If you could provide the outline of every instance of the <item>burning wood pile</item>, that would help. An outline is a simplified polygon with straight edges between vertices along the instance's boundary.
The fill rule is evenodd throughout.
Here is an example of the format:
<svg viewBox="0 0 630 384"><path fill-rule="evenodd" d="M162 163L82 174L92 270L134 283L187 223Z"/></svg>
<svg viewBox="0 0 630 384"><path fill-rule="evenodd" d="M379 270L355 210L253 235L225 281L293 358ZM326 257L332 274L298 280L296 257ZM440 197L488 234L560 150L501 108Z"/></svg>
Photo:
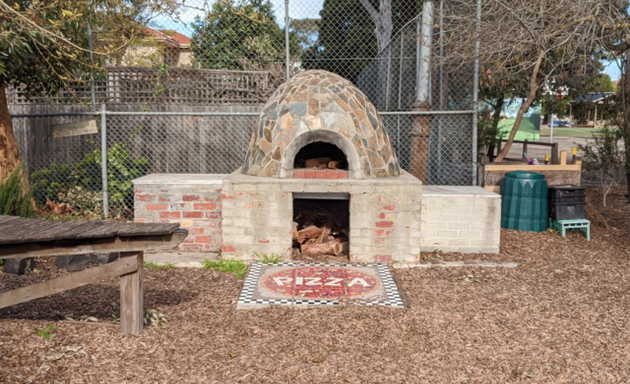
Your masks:
<svg viewBox="0 0 630 384"><path fill-rule="evenodd" d="M330 157L318 157L316 158L307 159L301 162L296 162L295 168L302 168L324 170L328 169L335 170L347 170L347 162L344 160L334 160Z"/></svg>
<svg viewBox="0 0 630 384"><path fill-rule="evenodd" d="M303 256L309 258L316 258L328 255L347 258L349 254L349 213L347 201L307 200L294 200L293 242L293 256Z"/></svg>

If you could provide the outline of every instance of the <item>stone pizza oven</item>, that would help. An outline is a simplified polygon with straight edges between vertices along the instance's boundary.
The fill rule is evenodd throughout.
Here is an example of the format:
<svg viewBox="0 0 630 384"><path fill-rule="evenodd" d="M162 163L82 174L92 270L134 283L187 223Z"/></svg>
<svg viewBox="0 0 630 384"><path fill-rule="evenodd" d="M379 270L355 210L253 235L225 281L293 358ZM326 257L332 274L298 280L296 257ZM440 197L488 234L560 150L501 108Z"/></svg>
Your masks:
<svg viewBox="0 0 630 384"><path fill-rule="evenodd" d="M296 160L307 160L300 157L314 157L336 159L344 164L348 175L340 178L361 179L386 178L400 175L400 168L389 138L373 105L361 91L349 81L333 73L319 70L302 72L296 75L278 88L264 107L261 113L258 126L255 130L241 172L247 175L280 178L304 177L309 174L295 172ZM326 172L334 178L338 178L339 173Z"/></svg>
<svg viewBox="0 0 630 384"><path fill-rule="evenodd" d="M423 187L419 180L401 169L391 143L375 108L361 91L350 82L332 73L317 70L299 73L277 89L261 112L257 126L252 127L252 138L242 167L231 174L149 175L135 181L135 221L140 222L178 222L190 232L178 250L185 251L220 251L223 259L254 260L256 255L283 255L289 259L298 258L327 247L349 262L419 262L421 249L467 252L497 252L500 232L500 197L478 187Z"/></svg>

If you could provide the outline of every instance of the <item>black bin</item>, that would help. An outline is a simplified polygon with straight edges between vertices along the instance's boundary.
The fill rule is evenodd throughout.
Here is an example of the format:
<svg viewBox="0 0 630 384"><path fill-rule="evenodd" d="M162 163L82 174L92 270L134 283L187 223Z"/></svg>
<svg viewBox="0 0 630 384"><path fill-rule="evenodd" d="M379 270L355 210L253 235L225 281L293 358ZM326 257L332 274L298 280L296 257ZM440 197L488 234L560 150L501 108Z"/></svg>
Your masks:
<svg viewBox="0 0 630 384"><path fill-rule="evenodd" d="M549 217L554 220L573 219L584 219L585 217L586 196L584 187L580 187L573 185L563 185L557 186L549 187L548 203L549 209Z"/></svg>

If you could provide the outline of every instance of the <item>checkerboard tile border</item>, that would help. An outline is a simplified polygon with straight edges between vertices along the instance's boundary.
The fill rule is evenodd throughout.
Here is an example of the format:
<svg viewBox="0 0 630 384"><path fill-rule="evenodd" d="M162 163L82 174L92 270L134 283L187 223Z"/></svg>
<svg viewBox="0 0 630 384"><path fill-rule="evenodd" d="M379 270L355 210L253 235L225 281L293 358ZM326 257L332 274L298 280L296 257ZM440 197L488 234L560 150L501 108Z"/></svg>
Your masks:
<svg viewBox="0 0 630 384"><path fill-rule="evenodd" d="M272 306L337 306L341 304L336 300L319 300L294 298L290 299L253 299L253 295L260 280L262 268L264 265L276 267L349 267L376 267L384 289L388 299L381 302L372 302L360 299L353 303L366 306L381 306L399 308L405 308L403 300L399 292L398 287L391 274L388 265L384 264L355 265L349 264L307 263L296 263L292 262L264 264L260 262L253 262L244 283L242 291L237 304L237 309L256 308Z"/></svg>

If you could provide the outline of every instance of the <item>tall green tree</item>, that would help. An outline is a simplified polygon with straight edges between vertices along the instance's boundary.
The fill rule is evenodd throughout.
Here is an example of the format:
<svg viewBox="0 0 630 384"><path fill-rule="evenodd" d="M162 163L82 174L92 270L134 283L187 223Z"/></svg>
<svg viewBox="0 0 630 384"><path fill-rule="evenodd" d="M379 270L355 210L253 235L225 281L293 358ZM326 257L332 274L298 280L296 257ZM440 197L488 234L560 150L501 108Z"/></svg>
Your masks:
<svg viewBox="0 0 630 384"><path fill-rule="evenodd" d="M142 33L143 15L168 10L173 11L177 6L174 0L94 0L90 1L56 0L43 1L29 0L0 0L0 181L20 165L21 160L6 99L6 87L10 85L23 85L27 96L50 95L86 79L85 74L104 65L108 57L120 51ZM95 45L91 53L88 40L88 22L93 29ZM89 57L92 52L94 61Z"/></svg>
<svg viewBox="0 0 630 384"><path fill-rule="evenodd" d="M303 57L303 66L307 69L322 69L334 72L350 80L354 81L363 70L390 42L391 37L405 24L418 14L422 6L422 0L325 0L318 24L318 37L317 42L306 50Z"/></svg>
<svg viewBox="0 0 630 384"><path fill-rule="evenodd" d="M219 0L213 4L211 12L203 18L199 18L192 24L193 32L191 46L194 65L204 68L217 69L246 70L269 70L284 63L285 51L285 32L279 26L274 18L272 6L269 0ZM291 31L290 36L290 53L294 57L299 53L299 47L297 35Z"/></svg>

